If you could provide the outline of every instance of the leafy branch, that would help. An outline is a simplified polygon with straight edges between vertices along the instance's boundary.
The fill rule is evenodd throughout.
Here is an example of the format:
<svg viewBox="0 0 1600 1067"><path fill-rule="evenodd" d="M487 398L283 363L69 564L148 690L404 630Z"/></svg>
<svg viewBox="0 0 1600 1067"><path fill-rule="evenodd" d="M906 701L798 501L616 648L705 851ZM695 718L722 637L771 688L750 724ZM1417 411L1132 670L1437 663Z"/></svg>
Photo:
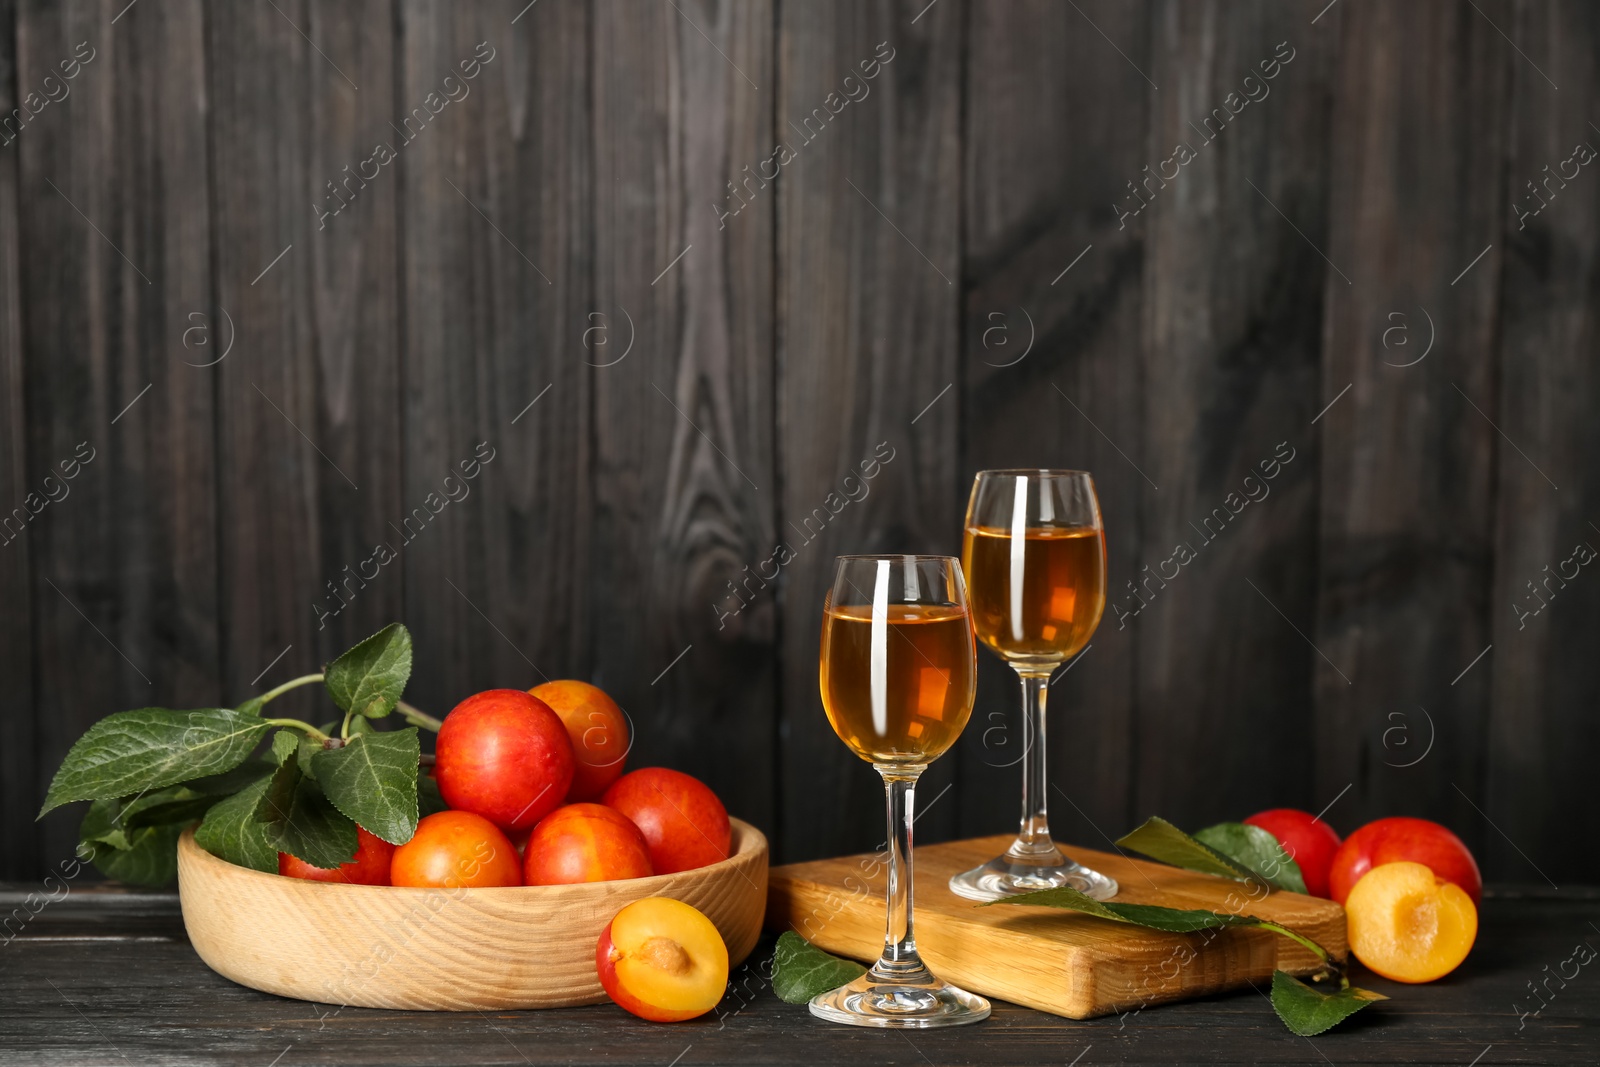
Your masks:
<svg viewBox="0 0 1600 1067"><path fill-rule="evenodd" d="M1299 866L1271 833L1261 828L1240 823L1220 823L1202 830L1191 836L1163 818L1153 816L1118 840L1116 844L1166 864L1248 883L1263 889L1279 889L1305 894L1307 890Z"/></svg>
<svg viewBox="0 0 1600 1067"><path fill-rule="evenodd" d="M1275 922L1248 914L1096 900L1068 886L1007 897L981 906L996 904L1054 907L1110 921L1172 933L1188 933L1225 928L1261 929L1289 939L1311 951L1322 965L1309 984L1282 970L1274 970L1270 999L1276 1013L1294 1033L1307 1037L1322 1033L1363 1008L1387 997L1350 985L1344 964L1311 938ZM1118 845L1172 865L1247 883L1266 895L1275 889L1305 893L1303 877L1297 865L1266 830L1238 823L1221 823L1190 836L1164 819L1153 817L1117 841ZM791 931L781 934L774 954L773 990L788 1003L801 1003L853 980L866 970L860 964L832 956Z"/></svg>
<svg viewBox="0 0 1600 1067"><path fill-rule="evenodd" d="M1322 963L1322 969L1311 980L1330 984L1337 980L1338 990L1323 991L1281 970L1274 970L1271 999L1275 1011L1290 1029L1301 1036L1314 1036L1385 996L1351 986L1342 964L1316 942L1277 923L1249 915L1138 904L1097 901L1070 887L1059 887L1008 897L981 906L996 904L1043 906L1065 909L1102 919L1173 933L1186 933L1226 927L1262 929L1291 939L1312 951Z"/></svg>
<svg viewBox="0 0 1600 1067"><path fill-rule="evenodd" d="M320 672L291 679L234 707L185 710L147 708L110 715L90 728L68 753L49 786L39 817L69 802L91 801L79 830L83 850L108 876L137 884L162 885L175 876L177 840L184 828L199 819L196 842L225 860L260 870L276 871L279 851L327 868L349 861L357 849L356 825L396 845L409 840L418 822L420 745L418 727L438 731L440 721L399 700L412 671L412 640L404 625L391 624L344 653ZM267 704L292 690L319 682L344 717L321 728L301 719L263 716ZM370 724L398 710L409 727L380 733Z"/></svg>

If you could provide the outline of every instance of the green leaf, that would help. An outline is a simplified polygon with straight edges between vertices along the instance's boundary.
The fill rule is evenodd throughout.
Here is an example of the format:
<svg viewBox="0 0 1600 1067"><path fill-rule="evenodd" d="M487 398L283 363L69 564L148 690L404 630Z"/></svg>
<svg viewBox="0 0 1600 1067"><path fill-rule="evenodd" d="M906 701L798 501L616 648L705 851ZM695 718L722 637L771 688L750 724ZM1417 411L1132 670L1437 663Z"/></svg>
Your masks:
<svg viewBox="0 0 1600 1067"><path fill-rule="evenodd" d="M230 709L213 708L188 711L147 708L114 714L96 723L73 745L51 783L40 816L67 802L120 797L230 770L244 761L270 726L258 717Z"/></svg>
<svg viewBox="0 0 1600 1067"><path fill-rule="evenodd" d="M1062 908L1113 921L1129 923L1166 932L1187 933L1215 927L1249 927L1265 929L1311 946L1310 940L1271 922L1251 916L1198 910L1175 909L1158 906L1097 901L1072 888L1062 887L1004 898L980 906L996 904L1038 905ZM1387 998L1352 987L1325 993L1279 970L1274 976L1271 1000L1279 1016L1296 1033L1307 1037L1324 1031L1372 1001Z"/></svg>
<svg viewBox="0 0 1600 1067"><path fill-rule="evenodd" d="M230 771L191 780L185 783L186 787L196 792L215 797L230 796L256 783L273 772L276 763L264 758L252 758Z"/></svg>
<svg viewBox="0 0 1600 1067"><path fill-rule="evenodd" d="M1258 875L1275 888L1303 894L1307 893L1302 873L1297 863L1283 848L1275 836L1263 828L1236 822L1224 822L1200 830L1193 835L1196 840L1236 861Z"/></svg>
<svg viewBox="0 0 1600 1067"><path fill-rule="evenodd" d="M331 869L353 859L359 844L354 823L338 812L323 794L316 781L304 776L297 757L297 749L286 756L269 780L253 815L254 820L265 828L275 851L288 853L314 866Z"/></svg>
<svg viewBox="0 0 1600 1067"><path fill-rule="evenodd" d="M101 842L88 843L89 857L98 869L109 878L130 884L152 887L165 886L175 878L177 869L176 846L184 827L179 823L144 827L128 833L128 847L120 849Z"/></svg>
<svg viewBox="0 0 1600 1067"><path fill-rule="evenodd" d="M448 810L448 805L443 799L436 779L429 775L419 773L418 787L419 816L424 817L441 811Z"/></svg>
<svg viewBox="0 0 1600 1067"><path fill-rule="evenodd" d="M123 830L121 819L123 804L122 799L102 799L91 802L80 824L79 835L81 843L93 850L95 845L106 845L115 849L126 849L131 847Z"/></svg>
<svg viewBox="0 0 1600 1067"><path fill-rule="evenodd" d="M183 784L150 793L129 803L122 812L123 826L130 831L149 826L178 824L181 828L202 817L218 800L218 796L203 794Z"/></svg>
<svg viewBox="0 0 1600 1067"><path fill-rule="evenodd" d="M1098 901L1071 887L1059 887L1002 898L983 905L1010 904L1057 907L1116 921L1168 932L1184 933L1227 926L1259 926L1260 920L1247 916L1203 910L1174 909L1160 906Z"/></svg>
<svg viewBox="0 0 1600 1067"><path fill-rule="evenodd" d="M1235 860L1200 842L1164 819L1151 817L1135 829L1117 840L1117 844L1161 862L1186 869L1266 886L1271 885L1261 875Z"/></svg>
<svg viewBox="0 0 1600 1067"><path fill-rule="evenodd" d="M328 799L341 812L384 841L398 845L410 841L419 819L418 786L420 743L417 728L353 736L345 745L315 754L312 762L316 777Z"/></svg>
<svg viewBox="0 0 1600 1067"><path fill-rule="evenodd" d="M180 785L152 791L130 798L96 800L92 802L80 826L80 840L86 844L103 844L119 850L129 850L135 846L136 831L153 826L177 824L180 828L201 817L219 799Z"/></svg>
<svg viewBox="0 0 1600 1067"><path fill-rule="evenodd" d="M335 702L342 710L370 718L384 717L390 713L401 696L412 670L412 644L410 635L404 626L396 623L388 626L358 644L332 662L326 669L324 683Z"/></svg>
<svg viewBox="0 0 1600 1067"><path fill-rule="evenodd" d="M263 776L236 794L220 801L210 809L196 833L196 842L212 854L237 865L271 873L277 873L277 850L267 826L255 819L255 811L272 780L271 776Z"/></svg>
<svg viewBox="0 0 1600 1067"><path fill-rule="evenodd" d="M300 748L301 742L306 736L294 730L285 728L277 731L272 738L270 750L274 762L280 765L290 756L296 754Z"/></svg>
<svg viewBox="0 0 1600 1067"><path fill-rule="evenodd" d="M301 773L310 778L316 778L312 766L312 760L317 753L323 750L323 744L308 736L301 736L297 745L296 756Z"/></svg>
<svg viewBox="0 0 1600 1067"><path fill-rule="evenodd" d="M1354 1013L1377 1001L1389 999L1384 995L1350 986L1334 991L1324 992L1299 980L1285 972L1279 970L1274 972L1271 991L1271 1001L1277 1014L1292 1031L1301 1036L1310 1037L1324 1032Z"/></svg>
<svg viewBox="0 0 1600 1067"><path fill-rule="evenodd" d="M840 958L823 951L792 931L780 934L775 950L772 978L774 992L785 1002L793 1004L805 1003L817 995L845 985L866 973L867 967L857 962Z"/></svg>

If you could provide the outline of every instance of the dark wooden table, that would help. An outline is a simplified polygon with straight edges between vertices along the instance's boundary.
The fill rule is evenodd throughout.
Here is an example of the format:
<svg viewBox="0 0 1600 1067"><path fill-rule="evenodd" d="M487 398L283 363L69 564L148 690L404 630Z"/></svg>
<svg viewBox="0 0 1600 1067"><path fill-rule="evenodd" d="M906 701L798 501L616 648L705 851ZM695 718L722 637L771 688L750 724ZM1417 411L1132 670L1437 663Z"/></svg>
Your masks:
<svg viewBox="0 0 1600 1067"><path fill-rule="evenodd" d="M987 1023L957 1030L889 1033L826 1025L778 999L750 972L771 956L771 941L764 941L734 981L749 994L730 993L716 1015L683 1025L649 1025L610 1005L559 1011L455 1014L356 1009L287 1000L237 986L208 970L187 945L175 896L81 887L41 907L41 888L0 886L0 916L13 915L0 940L0 1065L178 1065L219 1063L266 1067L302 1067L313 1064L640 1064L658 1067L724 1064L844 1065L1189 1063L1226 1064L1600 1064L1600 958L1563 983L1553 976L1581 943L1600 948L1600 889L1571 889L1558 893L1503 889L1486 899L1475 953L1456 974L1429 986L1407 987L1360 972L1357 983L1393 997L1315 1040L1295 1037L1277 1020L1263 994L1249 991L1078 1023L999 1002ZM1548 984L1541 1013L1519 1019L1518 1012L1540 1010L1529 985Z"/></svg>

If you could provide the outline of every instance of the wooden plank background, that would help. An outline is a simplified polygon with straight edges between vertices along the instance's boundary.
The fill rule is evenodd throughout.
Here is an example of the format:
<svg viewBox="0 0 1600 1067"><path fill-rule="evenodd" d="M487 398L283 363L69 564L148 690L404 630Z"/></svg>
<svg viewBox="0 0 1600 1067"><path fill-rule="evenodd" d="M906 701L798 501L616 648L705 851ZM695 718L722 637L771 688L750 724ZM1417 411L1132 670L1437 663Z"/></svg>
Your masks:
<svg viewBox="0 0 1600 1067"><path fill-rule="evenodd" d="M1600 283L1600 178L1565 161L1600 138L1589 110L1600 24L1582 1L942 0L505 0L501 2L0 0L0 466L0 877L32 878L71 852L75 813L32 820L49 774L84 727L115 709L229 701L306 671L392 618L419 640L412 698L438 713L478 689L581 676L608 687L636 723L635 765L666 762L704 777L789 860L875 848L883 836L876 778L830 736L815 693L817 626L834 554L864 551L955 552L971 474L994 465L1093 469L1109 529L1112 603L1090 649L1052 687L1052 805L1059 836L1098 846L1152 812L1193 827L1277 804L1321 810L1343 831L1381 814L1422 814L1455 827L1497 879L1600 880L1600 861L1562 829L1600 814L1585 762L1596 751L1600 580L1573 552L1600 543L1595 302ZM1003 831L1015 817L1020 729L1015 681L985 653L972 727L925 781L922 840Z"/></svg>

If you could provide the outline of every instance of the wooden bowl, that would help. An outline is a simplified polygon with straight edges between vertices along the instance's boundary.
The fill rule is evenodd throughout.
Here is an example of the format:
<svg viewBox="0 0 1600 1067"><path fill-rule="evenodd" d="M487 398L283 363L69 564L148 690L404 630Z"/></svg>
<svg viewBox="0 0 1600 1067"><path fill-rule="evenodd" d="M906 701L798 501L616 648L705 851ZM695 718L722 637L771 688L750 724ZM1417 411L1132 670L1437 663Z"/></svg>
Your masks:
<svg viewBox="0 0 1600 1067"><path fill-rule="evenodd" d="M637 879L557 886L441 890L322 883L278 876L234 865L203 850L186 831L178 846L179 897L189 938L203 962L225 977L257 990L314 1002L384 1008L439 1010L531 1009L592 1004L606 1000L594 967L597 940L609 921L626 904L650 896L670 896L695 906L712 920L726 942L732 966L751 953L761 930L767 890L768 843L759 829L734 818L730 858L696 870Z"/></svg>

